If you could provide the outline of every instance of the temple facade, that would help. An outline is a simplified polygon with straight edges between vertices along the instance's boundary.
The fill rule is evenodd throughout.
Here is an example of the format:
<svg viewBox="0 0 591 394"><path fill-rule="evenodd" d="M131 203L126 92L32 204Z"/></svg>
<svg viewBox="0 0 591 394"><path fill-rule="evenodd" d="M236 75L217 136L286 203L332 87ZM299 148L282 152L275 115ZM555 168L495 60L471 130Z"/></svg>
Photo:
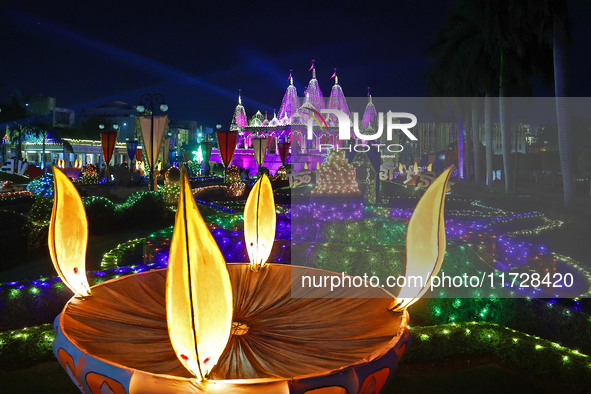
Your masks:
<svg viewBox="0 0 591 394"><path fill-rule="evenodd" d="M316 70L312 64L311 70L312 76L300 98L290 72L289 83L278 111L271 115L260 111L248 118L239 93L238 102L233 114L230 130L238 131L238 140L232 164L255 171L259 168L254 159L253 138L262 137L270 138L264 166L273 172L281 165L277 144L281 142L291 142L290 153L288 161L296 172L305 167L316 168L328 155L327 144L348 150L350 146L368 143L354 138L345 142L338 139L338 121L334 114L324 115L325 123L319 121L318 112L324 109L340 110L350 118L352 123L358 121L360 133L368 135L376 134L378 114L369 91L363 115L357 119L353 117L337 75L336 70L331 78L334 82L329 95L325 99L316 75ZM417 137L417 142L396 136L388 143L399 144L403 147L402 151L396 154L386 151L381 152L383 162L392 161L396 165L400 162L404 164L423 161L422 158L438 154L448 155L451 149L458 155L458 141L464 140L461 123L443 122L418 122L412 130ZM514 126L512 151L526 153L525 131L521 125ZM500 154L502 147L497 124L494 128L493 149L496 154ZM214 147L210 160L220 162L218 151ZM312 125L313 135L311 139L307 139L308 123ZM481 129L480 140L484 145L484 135Z"/></svg>

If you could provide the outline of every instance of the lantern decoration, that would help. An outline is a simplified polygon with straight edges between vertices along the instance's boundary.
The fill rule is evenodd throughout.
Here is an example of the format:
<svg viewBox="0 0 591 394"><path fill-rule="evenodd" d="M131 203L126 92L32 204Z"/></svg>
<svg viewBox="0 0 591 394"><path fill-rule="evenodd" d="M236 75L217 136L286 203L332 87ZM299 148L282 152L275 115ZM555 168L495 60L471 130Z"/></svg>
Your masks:
<svg viewBox="0 0 591 394"><path fill-rule="evenodd" d="M277 144L278 146L278 153L280 157L282 165L286 164L287 155L288 155L291 143L289 142L281 142Z"/></svg>
<svg viewBox="0 0 591 394"><path fill-rule="evenodd" d="M167 123L167 115L155 115L143 115L139 117L143 140L143 144L148 165L153 174L154 167L158 158ZM154 182L156 182L156 176L154 176Z"/></svg>
<svg viewBox="0 0 591 394"><path fill-rule="evenodd" d="M412 283L409 279L415 275L424 276L427 272L429 277L422 288L410 287L403 287L392 307L393 310L398 311L407 308L419 299L430 287L432 277L438 274L444 259L446 244L445 226L443 215L446 188L453 166L441 174L424 193L410 219L407 230L406 243L406 283Z"/></svg>
<svg viewBox="0 0 591 394"><path fill-rule="evenodd" d="M236 145L238 135L238 131L216 131L217 136L219 152L225 169L231 164Z"/></svg>
<svg viewBox="0 0 591 394"><path fill-rule="evenodd" d="M251 268L256 271L264 267L272 248L275 237L276 225L276 219L274 198L271 183L267 175L263 174L260 179L256 182L249 195L246 202L244 212L244 235Z"/></svg>
<svg viewBox="0 0 591 394"><path fill-rule="evenodd" d="M117 130L110 130L106 131L101 131L100 136L101 134L101 139L102 149L106 166L108 167L112 157L114 150L117 138Z"/></svg>
<svg viewBox="0 0 591 394"><path fill-rule="evenodd" d="M135 157L136 159L137 153L138 141L134 139L135 140L130 140L126 142L127 151L130 161L133 161ZM141 155L140 157L139 161L141 159Z"/></svg>
<svg viewBox="0 0 591 394"><path fill-rule="evenodd" d="M166 283L166 314L170 340L180 362L195 376L203 380L208 377L210 371L217 363L228 341L232 324L232 288L225 261L214 239L199 212L192 194L186 170L183 166L181 173L181 194L178 205L174 231L171 243Z"/></svg>
<svg viewBox="0 0 591 394"><path fill-rule="evenodd" d="M75 297L68 301L55 323L56 336L52 345L54 354L82 392L149 393L188 392L219 393L377 393L382 391L410 342L408 306L424 293L424 289L403 289L397 300L384 288L371 286L362 288L294 287L297 278L341 275L325 270L294 265L270 264L255 273L247 263L226 264L193 199L185 170L182 170L182 186L170 251L168 268L122 276L93 286L92 297ZM446 250L443 224L443 191L449 177L449 171L437 179L418 204L409 225L407 236L408 276L430 269L436 275ZM57 225L63 212L84 212L79 197L69 180L56 170L56 220L50 231L62 234L54 239L54 248L61 250L80 244L80 225L70 230ZM264 175L253 192L248 211L256 202L259 212L253 215L245 211L245 227L255 219L259 238L269 229L260 226L270 219L270 209L274 204Z"/></svg>
<svg viewBox="0 0 591 394"><path fill-rule="evenodd" d="M212 147L212 143L210 142L202 142L201 145L203 149L203 162L207 164L208 165L211 154Z"/></svg>
<svg viewBox="0 0 591 394"><path fill-rule="evenodd" d="M91 294L86 275L85 261L88 238L88 224L83 203L75 187L65 174L55 166L53 166L54 180L54 200L51 218L49 227L48 242L51 259L55 268L63 283L79 297L85 297Z"/></svg>
<svg viewBox="0 0 591 394"><path fill-rule="evenodd" d="M171 137L165 137L162 149L162 163L166 164L167 163L169 162L168 158L170 146Z"/></svg>
<svg viewBox="0 0 591 394"><path fill-rule="evenodd" d="M136 161L141 161L142 157L142 148L138 147L135 153L135 157Z"/></svg>
<svg viewBox="0 0 591 394"><path fill-rule="evenodd" d="M267 138L263 137L252 138L252 142L254 150L254 156L257 164L260 168L263 164L266 156L268 144Z"/></svg>

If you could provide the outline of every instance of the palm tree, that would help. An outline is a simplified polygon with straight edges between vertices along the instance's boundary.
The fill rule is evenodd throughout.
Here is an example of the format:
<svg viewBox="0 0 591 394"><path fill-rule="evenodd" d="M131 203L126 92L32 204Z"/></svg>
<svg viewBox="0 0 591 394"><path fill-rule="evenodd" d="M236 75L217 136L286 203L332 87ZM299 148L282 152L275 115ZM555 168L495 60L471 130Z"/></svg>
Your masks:
<svg viewBox="0 0 591 394"><path fill-rule="evenodd" d="M553 51L553 62L554 90L555 94L559 149L563 186L563 196L565 206L569 206L574 200L574 186L573 159L570 121L570 109L568 99L570 91L568 40L568 4L566 0L530 0L531 16L532 23L537 29L541 38L550 43Z"/></svg>
<svg viewBox="0 0 591 394"><path fill-rule="evenodd" d="M448 96L455 96L478 97L495 91L495 77L498 73L497 68L498 64L495 60L496 52L491 49L491 44L482 27L486 24L483 11L486 2L482 0L461 0L454 11L448 18L445 27L439 31L433 44L428 48L427 53L436 58L436 62L428 71L425 76L428 85L433 93ZM478 121L479 117L476 111L480 107L475 99L469 105L471 112L473 153L474 157L475 183L481 183L480 155L480 143L478 129ZM492 174L492 150L487 148L487 173ZM490 117L486 111L491 108L485 105L485 119ZM490 138L486 133L485 140ZM489 127L486 132L491 132Z"/></svg>
<svg viewBox="0 0 591 394"><path fill-rule="evenodd" d="M436 77L446 81L444 85L436 85L437 88L450 90L456 94L471 94L475 96L485 96L484 114L485 124L486 164L487 184L492 182L493 151L492 146L492 103L489 98L498 92L504 169L505 190L509 191L511 187L511 130L509 124L508 106L504 97L515 93L522 94L531 91L531 81L540 59L541 47L538 43L528 22L530 10L527 3L517 0L486 1L482 0L461 0L445 26L439 33L435 43L430 47L429 52L439 58L428 76L428 82ZM480 182L479 165L479 145L473 137L475 161L476 182ZM477 132L477 121L473 121L473 133ZM472 118L477 120L476 114L473 110Z"/></svg>

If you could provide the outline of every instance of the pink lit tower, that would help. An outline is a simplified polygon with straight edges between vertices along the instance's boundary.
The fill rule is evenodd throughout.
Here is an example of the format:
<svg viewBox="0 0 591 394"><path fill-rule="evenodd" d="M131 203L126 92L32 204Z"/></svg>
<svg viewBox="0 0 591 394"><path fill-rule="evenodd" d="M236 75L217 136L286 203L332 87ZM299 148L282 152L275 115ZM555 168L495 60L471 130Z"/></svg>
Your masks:
<svg viewBox="0 0 591 394"><path fill-rule="evenodd" d="M328 109L339 110L345 113L350 116L348 105L342 89L338 82L338 78L335 67L332 77L330 77L335 79L335 83L332 87L328 103ZM328 126L334 127L338 125L336 116L331 114L328 119Z"/></svg>
<svg viewBox="0 0 591 394"><path fill-rule="evenodd" d="M287 89L284 96L279 112L279 119L287 118L291 122L292 118L297 112L299 108L300 104L295 85L293 83L292 70L290 70L289 80L290 84Z"/></svg>
<svg viewBox="0 0 591 394"><path fill-rule="evenodd" d="M319 86L318 80L316 79L315 60L312 60L312 64L309 71L312 71L312 78L309 82L308 86L305 92L308 98L310 103L315 109L320 110L325 108L325 104L322 92Z"/></svg>
<svg viewBox="0 0 591 394"><path fill-rule="evenodd" d="M247 118L244 106L242 105L241 96L241 90L239 90L238 103L235 109L231 125L229 130L240 130L247 126L248 124Z"/></svg>
<svg viewBox="0 0 591 394"><path fill-rule="evenodd" d="M368 104L367 104L363 115L361 127L365 130L370 128L374 130L376 129L376 125L377 115L376 109L372 101L372 97L370 93L370 89L368 86Z"/></svg>

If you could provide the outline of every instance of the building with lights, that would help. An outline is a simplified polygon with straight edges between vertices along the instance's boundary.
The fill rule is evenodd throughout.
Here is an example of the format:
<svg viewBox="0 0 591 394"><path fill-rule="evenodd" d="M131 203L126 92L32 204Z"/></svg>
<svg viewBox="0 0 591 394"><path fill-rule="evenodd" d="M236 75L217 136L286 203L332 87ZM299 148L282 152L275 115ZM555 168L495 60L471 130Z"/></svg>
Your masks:
<svg viewBox="0 0 591 394"><path fill-rule="evenodd" d="M326 116L326 127L319 125L313 120L313 139L307 139L308 122L314 117L314 112L324 109L340 110L354 120L336 72L333 75L334 83L328 97L324 97L316 75L316 69L311 67L312 76L304 91L303 98L299 96L290 74L289 83L278 111L271 114L258 111L249 118L240 95L232 117L230 129L238 131L238 140L232 164L255 171L258 167L255 162L252 138L264 136L269 138L269 148L263 165L273 171L282 164L276 150L278 142L291 142L290 161L296 171L307 165L316 168L317 164L325 159L327 152L320 149L323 144L338 145L338 122L335 114ZM457 157L458 142L461 138L461 122L437 122L419 121L413 129L418 141L413 141L395 136L391 143L403 145L403 151L396 155L382 152L382 160L406 163L419 162L433 154L448 155L451 149ZM367 101L360 120L359 128L363 134L373 135L378 127L377 122L379 113L368 92ZM525 153L527 148L526 138L527 130L520 124L514 124L513 128L512 143L512 152ZM499 124L493 124L493 154L502 154L502 145ZM343 148L349 145L364 144L361 140L342 141ZM484 125L480 125L480 142L485 147ZM212 153L211 160L221 162L218 153L216 148Z"/></svg>

